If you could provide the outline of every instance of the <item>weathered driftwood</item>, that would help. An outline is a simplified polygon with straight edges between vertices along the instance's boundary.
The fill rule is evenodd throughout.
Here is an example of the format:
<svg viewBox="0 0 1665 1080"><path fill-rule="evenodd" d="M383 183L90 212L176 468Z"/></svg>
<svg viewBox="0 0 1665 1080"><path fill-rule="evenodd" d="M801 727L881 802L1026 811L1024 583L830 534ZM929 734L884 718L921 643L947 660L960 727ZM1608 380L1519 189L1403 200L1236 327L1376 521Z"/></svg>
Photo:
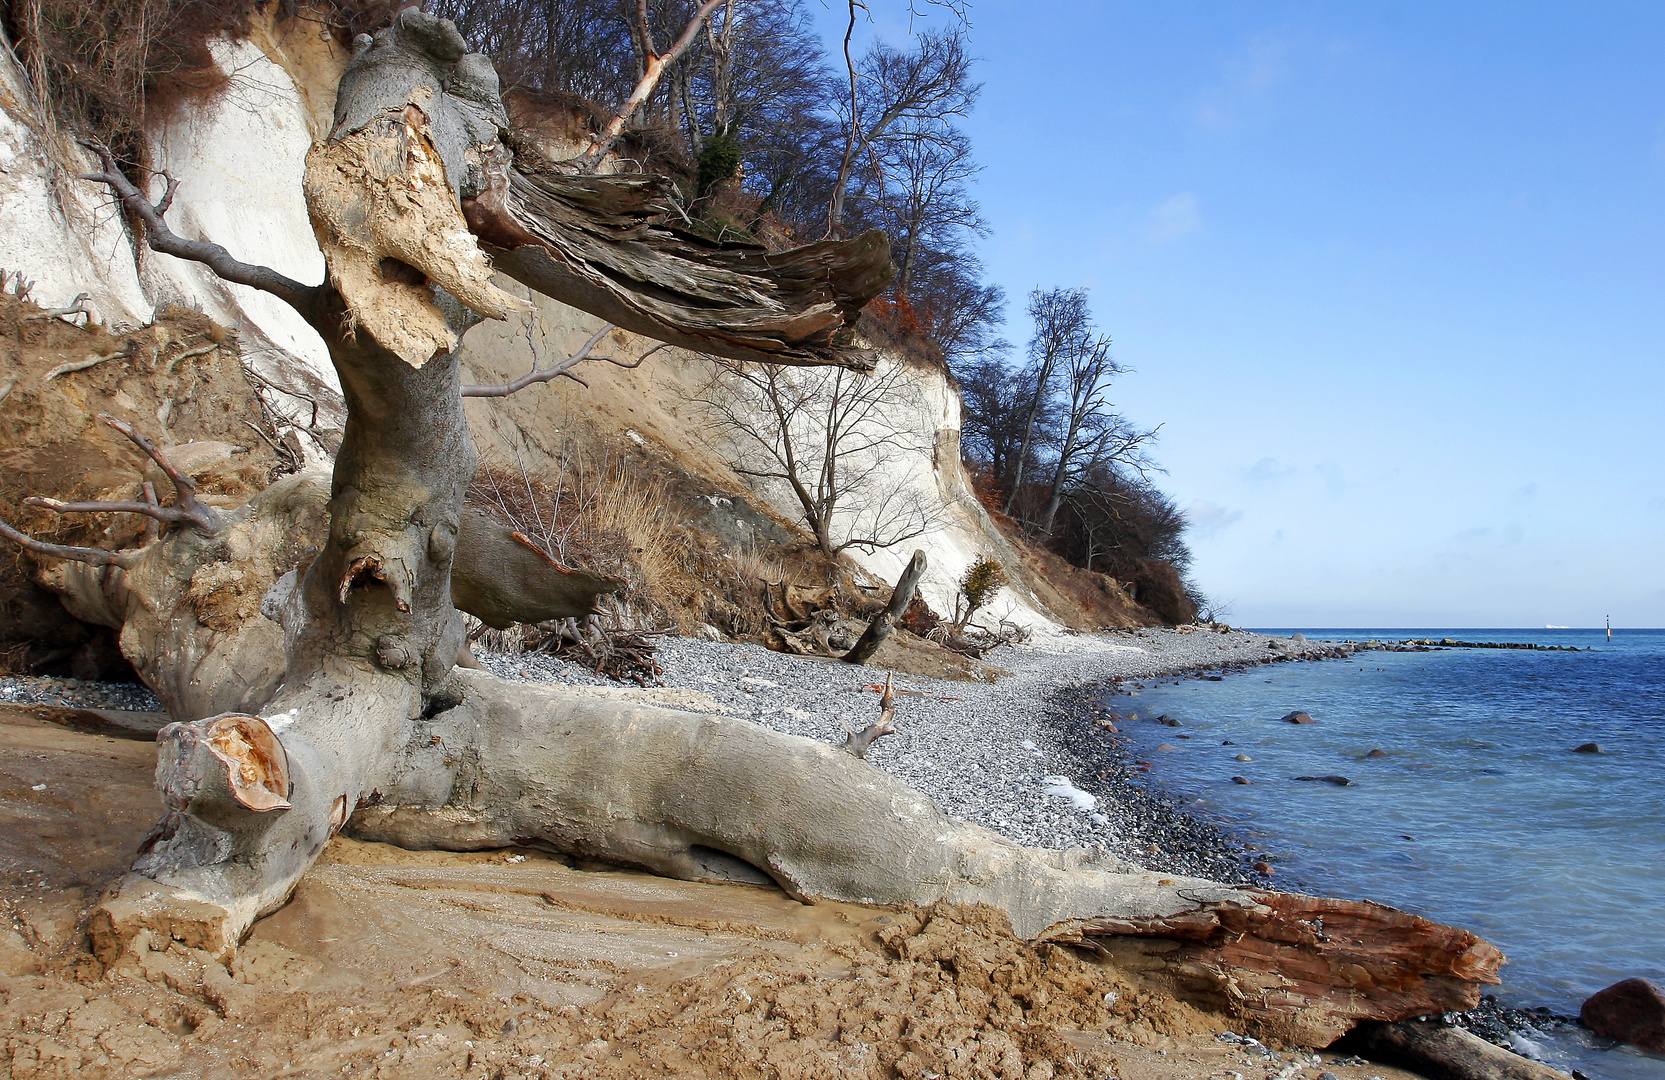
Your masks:
<svg viewBox="0 0 1665 1080"><path fill-rule="evenodd" d="M875 653L903 616L917 589L918 584L927 568L927 559L924 551L916 550L898 580L887 605L871 622L853 647L841 659L853 664L865 664Z"/></svg>
<svg viewBox="0 0 1665 1080"><path fill-rule="evenodd" d="M451 576L451 593L453 604L498 630L516 623L536 624L544 621L583 617L596 613L596 598L621 588L625 582L587 571L562 566L522 534L513 531L477 511L466 510L461 513L457 550Z"/></svg>
<svg viewBox="0 0 1665 1080"><path fill-rule="evenodd" d="M424 191L441 179L476 207L472 220L529 281L612 321L737 358L860 364L840 347L840 326L888 273L876 240L776 255L695 241L661 225L650 182L628 178L613 183L507 172L494 75L444 21L408 8L373 42L363 38L342 87L332 141L309 158L308 196L330 263L330 282L308 287L168 232L161 214L109 164L99 179L119 194L155 246L288 300L324 338L341 380L349 418L331 478L289 477L223 519L217 532L182 528L111 565L63 564L56 582L77 614L120 628L124 652L182 722L161 731L157 783L170 810L88 928L100 955L113 957L142 931L227 954L259 915L280 906L331 836L350 821L357 834L416 847L481 848L529 841L685 878L773 881L794 896L898 904L987 904L1004 911L1027 940L1161 940L1183 973L1250 1018L1324 1043L1358 1017L1389 1019L1471 1004L1502 958L1473 936L1374 906L1275 894L1145 871L1093 853L1030 850L946 816L925 797L841 749L735 720L591 699L456 668L465 633L453 599L459 553L470 546L463 496L475 466L450 339L507 302L488 288L447 205ZM536 244L490 231L477 209L488 188L536 214ZM407 321L390 327L381 304L415 305Z"/></svg>
<svg viewBox="0 0 1665 1080"><path fill-rule="evenodd" d="M895 713L895 693L892 674L887 674L880 702L880 716L860 731L848 731L843 749L858 758L865 759L872 744L881 738L895 733L894 719Z"/></svg>
<svg viewBox="0 0 1665 1080"><path fill-rule="evenodd" d="M1348 1049L1384 1063L1406 1068L1432 1080L1567 1080L1566 1074L1491 1043L1461 1028L1434 1021L1410 1020L1396 1023L1364 1023L1346 1039Z"/></svg>

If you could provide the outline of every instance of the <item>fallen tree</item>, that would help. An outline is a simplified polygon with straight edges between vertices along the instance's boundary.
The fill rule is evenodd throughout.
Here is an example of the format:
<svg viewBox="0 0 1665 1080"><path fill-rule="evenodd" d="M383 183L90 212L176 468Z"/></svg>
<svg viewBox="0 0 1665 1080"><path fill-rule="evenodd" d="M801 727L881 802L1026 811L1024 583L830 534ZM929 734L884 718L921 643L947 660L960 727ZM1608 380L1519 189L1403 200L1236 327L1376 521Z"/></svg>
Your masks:
<svg viewBox="0 0 1665 1080"><path fill-rule="evenodd" d="M1189 989L1295 1042L1326 1044L1361 1018L1390 1020L1473 1004L1503 957L1475 936L1368 903L1316 899L1152 873L1092 852L1030 850L945 815L926 798L842 749L732 720L580 697L456 667L464 650L463 609L491 624L582 615L613 582L542 559L523 539L463 508L476 460L463 414L456 344L470 326L521 305L490 283L492 269L639 333L733 359L871 368L851 335L854 314L890 280L887 246L878 234L778 253L702 240L673 228L659 178L581 175L535 157L510 136L492 68L444 21L409 8L373 40L362 36L341 85L334 130L308 157L307 200L330 273L312 287L173 234L164 221L174 188L153 205L105 154L100 174L155 250L206 263L223 278L267 291L291 304L326 341L347 401L348 423L332 473L289 476L234 511L192 513L189 478L175 475L174 506L121 506L157 518L169 531L140 549L116 552L58 547L6 532L46 561L49 577L78 617L119 628L123 650L177 721L160 732L157 784L168 811L89 926L95 951L112 960L142 933L229 955L256 919L281 905L336 831L418 848L478 849L528 842L688 879L772 882L803 902L827 898L882 904L984 904L1004 912L1018 937L1174 954L1173 974Z"/></svg>

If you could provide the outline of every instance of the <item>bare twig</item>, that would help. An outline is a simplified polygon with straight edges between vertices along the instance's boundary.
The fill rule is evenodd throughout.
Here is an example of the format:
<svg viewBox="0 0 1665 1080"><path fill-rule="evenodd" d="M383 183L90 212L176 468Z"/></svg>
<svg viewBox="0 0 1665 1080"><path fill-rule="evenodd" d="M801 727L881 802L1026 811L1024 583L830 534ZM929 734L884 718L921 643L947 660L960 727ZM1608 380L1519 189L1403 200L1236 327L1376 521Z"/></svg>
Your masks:
<svg viewBox="0 0 1665 1080"><path fill-rule="evenodd" d="M236 259L221 245L205 241L187 240L174 233L162 217L172 204L178 181L162 173L166 183L164 195L158 203L152 204L121 171L111 150L101 143L87 141L82 143L101 159L103 172L82 174L78 178L107 185L116 195L121 204L144 223L147 243L151 250L207 265L220 278L267 292L286 302L304 316L311 315L319 287L304 285L268 267L244 263Z"/></svg>
<svg viewBox="0 0 1665 1080"><path fill-rule="evenodd" d="M611 357L589 355L605 335L616 328L614 324L608 323L590 337L576 353L549 367L541 367L542 357L534 333L535 322L529 322L524 332L533 357L533 369L525 375L510 382L498 384L466 384L461 387L461 397L507 397L531 385L548 382L558 378L567 378L588 388L588 383L572 372L572 368L587 360L601 360L621 368L632 369L639 367L649 357L661 349L670 347L664 343L654 346L632 361L626 361Z"/></svg>

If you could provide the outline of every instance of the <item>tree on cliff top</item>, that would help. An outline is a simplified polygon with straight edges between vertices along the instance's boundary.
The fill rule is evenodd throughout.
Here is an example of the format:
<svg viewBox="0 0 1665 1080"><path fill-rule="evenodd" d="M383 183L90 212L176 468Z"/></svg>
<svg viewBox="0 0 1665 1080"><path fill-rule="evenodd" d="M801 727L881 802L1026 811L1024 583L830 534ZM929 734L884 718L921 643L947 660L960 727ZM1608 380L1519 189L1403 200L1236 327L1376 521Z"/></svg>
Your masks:
<svg viewBox="0 0 1665 1080"><path fill-rule="evenodd" d="M174 505L126 504L169 528L142 548L115 552L44 545L6 527L5 534L43 559L72 611L119 627L124 653L178 721L158 733L157 785L167 812L87 929L106 961L154 937L229 955L256 918L279 907L337 831L414 848L485 849L529 841L693 880L772 879L794 898L991 905L1027 940L1157 937L1183 963L1175 975L1213 987L1223 1003L1286 1038L1323 1045L1361 1017L1392 1019L1473 1004L1502 957L1473 935L1366 903L1321 900L1154 874L1091 853L1029 850L950 817L918 793L841 749L734 720L588 698L457 668L466 609L486 620L583 611L609 583L567 571L462 506L476 459L463 416L457 342L472 324L514 312L522 303L491 284L491 269L641 333L739 361L869 368L847 330L861 304L887 284L891 271L882 236L771 253L693 238L668 225L663 181L644 175L589 176L556 166L509 138L494 69L447 22L408 8L375 37L361 36L340 85L333 131L307 157L306 201L329 268L325 282L309 286L168 229L173 183L152 203L105 152L100 173L154 250L205 263L224 279L266 291L293 306L327 343L346 398L348 422L332 475L288 476L236 510L209 513L176 470ZM260 599L205 617L213 583L235 581ZM130 437L168 469L167 457L132 431Z"/></svg>

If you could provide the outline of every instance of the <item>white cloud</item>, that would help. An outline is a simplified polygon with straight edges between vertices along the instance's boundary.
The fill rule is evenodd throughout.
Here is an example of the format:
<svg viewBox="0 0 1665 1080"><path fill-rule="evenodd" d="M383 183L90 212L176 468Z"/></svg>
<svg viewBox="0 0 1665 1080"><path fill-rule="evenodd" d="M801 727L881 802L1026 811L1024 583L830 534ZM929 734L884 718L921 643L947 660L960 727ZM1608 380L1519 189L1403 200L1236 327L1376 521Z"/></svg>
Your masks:
<svg viewBox="0 0 1665 1080"><path fill-rule="evenodd" d="M1263 457L1243 472L1244 480L1251 483L1262 484L1272 483L1287 478L1298 471L1295 466L1286 466L1273 457Z"/></svg>
<svg viewBox="0 0 1665 1080"><path fill-rule="evenodd" d="M1242 519L1245 513L1241 510L1230 509L1206 500L1195 500L1185 509L1192 532L1200 538L1211 538Z"/></svg>
<svg viewBox="0 0 1665 1080"><path fill-rule="evenodd" d="M1204 227L1197 195L1189 191L1176 194L1157 203L1150 209L1146 237L1153 244L1171 243L1202 232Z"/></svg>

